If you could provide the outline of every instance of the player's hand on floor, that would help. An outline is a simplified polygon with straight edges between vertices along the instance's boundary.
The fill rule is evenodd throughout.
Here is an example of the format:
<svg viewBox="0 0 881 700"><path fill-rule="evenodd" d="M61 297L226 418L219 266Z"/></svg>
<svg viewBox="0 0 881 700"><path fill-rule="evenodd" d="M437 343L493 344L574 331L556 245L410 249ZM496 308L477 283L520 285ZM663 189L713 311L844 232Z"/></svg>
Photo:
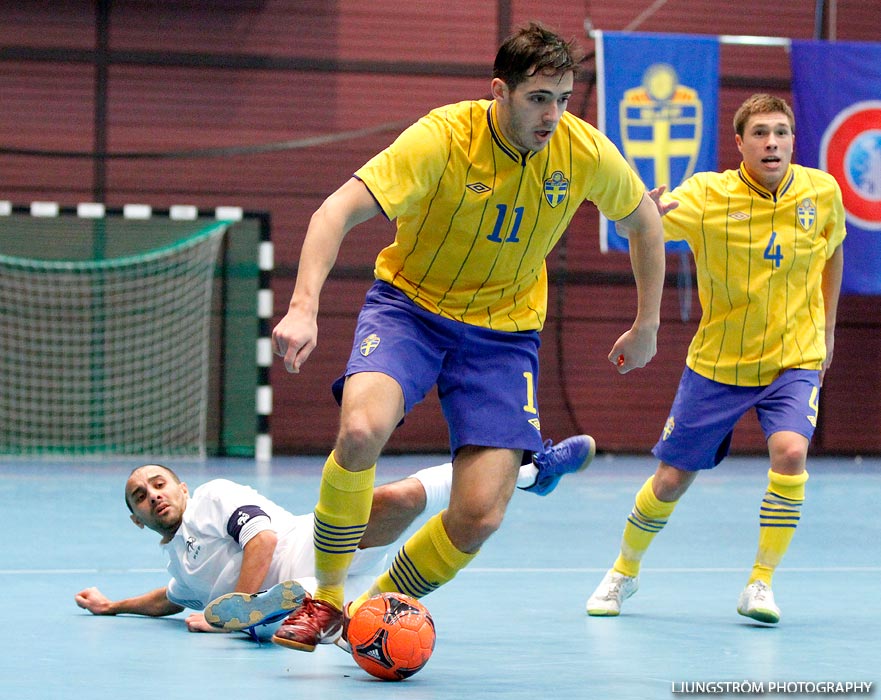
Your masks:
<svg viewBox="0 0 881 700"><path fill-rule="evenodd" d="M186 619L187 631L196 633L201 632L226 632L226 630L213 627L207 622L203 613L191 613Z"/></svg>
<svg viewBox="0 0 881 700"><path fill-rule="evenodd" d="M98 588L94 587L90 587L81 591L75 595L75 601L78 606L96 615L102 615L109 614L109 608L112 601L102 594Z"/></svg>

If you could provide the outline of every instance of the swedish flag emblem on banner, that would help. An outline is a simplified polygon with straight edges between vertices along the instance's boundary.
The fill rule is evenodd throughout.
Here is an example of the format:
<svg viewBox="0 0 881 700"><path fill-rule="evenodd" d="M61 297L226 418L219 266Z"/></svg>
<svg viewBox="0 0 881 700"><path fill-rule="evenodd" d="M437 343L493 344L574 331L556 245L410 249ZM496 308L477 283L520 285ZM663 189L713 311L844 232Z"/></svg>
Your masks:
<svg viewBox="0 0 881 700"><path fill-rule="evenodd" d="M649 189L667 183L668 191L694 173L717 169L717 118L719 75L719 43L717 37L605 32L596 32L599 127L618 147ZM614 224L601 217L601 250L627 250L627 241L616 233ZM669 250L687 250L684 243L667 244Z"/></svg>

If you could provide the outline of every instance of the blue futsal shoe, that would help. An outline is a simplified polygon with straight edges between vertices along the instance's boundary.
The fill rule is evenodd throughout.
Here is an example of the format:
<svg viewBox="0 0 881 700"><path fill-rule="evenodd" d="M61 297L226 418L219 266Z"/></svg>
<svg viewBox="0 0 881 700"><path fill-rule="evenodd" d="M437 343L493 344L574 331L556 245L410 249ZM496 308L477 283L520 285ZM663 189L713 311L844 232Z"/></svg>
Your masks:
<svg viewBox="0 0 881 700"><path fill-rule="evenodd" d="M205 619L211 626L228 631L240 631L281 620L302 606L307 594L304 588L296 581L284 581L265 591L254 594L235 592L223 595L210 602L204 611Z"/></svg>
<svg viewBox="0 0 881 700"><path fill-rule="evenodd" d="M534 454L532 460L538 471L535 483L522 489L541 496L545 496L551 493L556 487L563 475L583 471L589 466L596 453L596 442L590 435L578 435L570 437L555 445L551 440L546 440L543 452Z"/></svg>

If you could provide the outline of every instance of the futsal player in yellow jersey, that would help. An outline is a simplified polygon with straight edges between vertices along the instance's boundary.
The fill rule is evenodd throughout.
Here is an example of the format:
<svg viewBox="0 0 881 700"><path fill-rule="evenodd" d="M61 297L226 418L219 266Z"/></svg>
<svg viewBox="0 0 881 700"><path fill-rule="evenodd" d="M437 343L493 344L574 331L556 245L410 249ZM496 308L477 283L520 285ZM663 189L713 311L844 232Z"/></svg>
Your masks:
<svg viewBox="0 0 881 700"><path fill-rule="evenodd" d="M333 642L343 624L343 582L370 513L376 461L396 425L436 385L450 434L453 476L449 507L432 518L405 543L389 567L364 594L344 607L351 614L369 595L394 590L419 598L442 586L471 561L485 540L500 526L525 453L534 454L540 479L586 466L594 452L593 439L585 435L546 450L542 440L536 394L539 336L546 315L546 258L579 207L588 198L629 234L637 292L637 318L614 344L609 357L620 373L644 366L655 354L664 271L663 233L658 208L633 170L603 134L566 111L582 53L542 25L532 24L511 36L498 50L491 83L492 100L464 102L435 110L406 131L391 146L364 165L314 213L307 230L289 310L273 331L273 345L289 372L298 373L316 344L319 294L348 230L380 213L397 222L395 241L378 254L375 282L360 313L345 377L335 385L341 408L339 433L325 466L315 512L316 592L277 630L273 642L311 652L316 644Z"/></svg>
<svg viewBox="0 0 881 700"><path fill-rule="evenodd" d="M615 146L593 127L571 114L562 112L552 138L543 149L520 153L500 125L499 104L483 100L463 102L436 109L408 129L389 147L356 172L388 218L398 218L395 242L380 253L376 265L377 278L393 285L423 309L457 321L501 331L541 330L546 315L546 256L560 238L581 203L588 199L597 203L611 219L623 219L634 211L645 189L629 168L622 167L621 157Z"/></svg>
<svg viewBox="0 0 881 700"><path fill-rule="evenodd" d="M739 614L773 625L781 617L771 589L772 575L787 550L798 523L805 492L807 450L815 428L822 377L832 359L836 315L843 267L844 211L840 189L829 174L791 163L794 141L794 116L784 100L760 93L749 98L734 116L735 139L743 160L738 170L693 175L671 193L672 202L658 202L667 239L687 241L694 255L702 317L688 351L685 369L668 419L653 452L661 461L654 475L643 485L627 520L617 560L587 602L587 613L596 616L618 616L622 602L636 591L641 560L655 535L661 530L700 469L713 469L727 454L734 425L749 409L755 408L767 441L770 459L769 481L760 509L758 551L749 580L738 601Z"/></svg>

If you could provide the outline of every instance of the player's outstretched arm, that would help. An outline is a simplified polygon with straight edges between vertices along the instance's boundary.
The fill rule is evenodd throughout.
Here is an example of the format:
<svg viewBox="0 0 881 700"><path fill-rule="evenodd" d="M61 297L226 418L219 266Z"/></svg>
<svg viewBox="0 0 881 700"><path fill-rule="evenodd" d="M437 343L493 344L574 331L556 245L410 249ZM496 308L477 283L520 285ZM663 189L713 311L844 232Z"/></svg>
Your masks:
<svg viewBox="0 0 881 700"><path fill-rule="evenodd" d="M184 608L168 600L166 593L166 588L159 588L139 596L115 601L109 599L95 587L90 587L76 594L75 601L78 606L96 615L136 614L154 617L160 617L175 614L184 610Z"/></svg>
<svg viewBox="0 0 881 700"><path fill-rule="evenodd" d="M627 217L617 222L618 228L626 233L629 240L631 263L637 287L637 315L632 327L617 340L609 354L609 359L621 374L643 367L655 356L657 348L657 334L660 322L660 309L665 273L665 255L662 223L657 204L650 194L646 193L637 209Z"/></svg>
<svg viewBox="0 0 881 700"><path fill-rule="evenodd" d="M352 178L326 199L312 216L301 251L295 288L286 314L272 332L272 345L274 353L284 358L285 366L288 372L297 373L317 344L317 319L320 292L336 260L341 243L350 229L378 214L381 209L362 181Z"/></svg>

